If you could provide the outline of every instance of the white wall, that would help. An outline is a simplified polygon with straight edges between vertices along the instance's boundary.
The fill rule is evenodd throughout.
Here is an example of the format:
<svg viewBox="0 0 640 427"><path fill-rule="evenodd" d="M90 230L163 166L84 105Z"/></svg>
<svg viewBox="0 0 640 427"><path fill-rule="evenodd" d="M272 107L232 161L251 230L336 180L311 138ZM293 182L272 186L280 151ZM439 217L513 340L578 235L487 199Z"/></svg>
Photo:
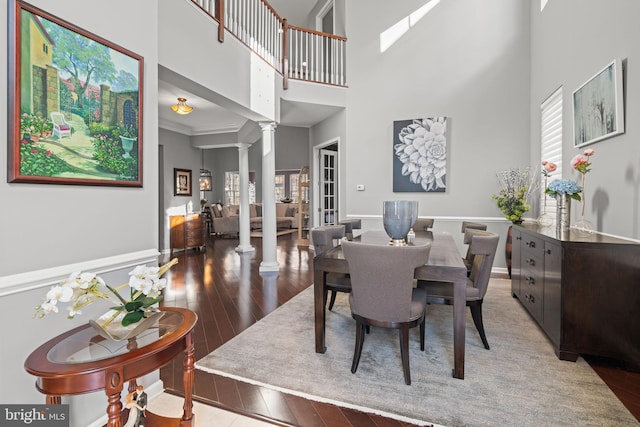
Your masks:
<svg viewBox="0 0 640 427"><path fill-rule="evenodd" d="M47 339L88 320L86 316L69 322L62 313L55 319L36 320L31 318L35 306L40 303L51 283L77 269L97 268L122 280L131 264L155 259L157 252L158 149L157 90L158 46L154 36L157 32L157 3L150 0L136 1L113 0L106 8L103 2L80 0L60 2L33 0L30 3L144 57L143 130L143 188L125 188L67 185L7 184L6 166L0 168L0 307L4 323L0 361L3 368L1 382L6 385L0 391L0 401L4 403L41 403L45 397L34 388L35 378L24 372L23 363L28 354ZM82 396L72 413L81 412L71 425L86 426L89 420L103 414L107 403L103 392L98 397ZM7 31L0 32L0 129L7 130ZM7 28L7 7L0 7L0 20L3 28ZM7 162L7 143L0 145L0 162ZM139 37L150 33L151 37Z"/></svg>
<svg viewBox="0 0 640 427"><path fill-rule="evenodd" d="M540 105L557 87L563 86L563 137L564 177L580 180L579 174L571 169L569 161L586 147L579 149L573 147L572 102L572 93L616 57L626 61L625 83L625 133L588 146L596 151L592 159L591 171L587 176L585 217L601 232L634 239L640 239L640 131L635 125L640 112L640 69L637 65L640 59L640 27L636 19L640 14L640 3L634 0L594 0L586 2L578 0L551 0L541 13L538 1L531 2L532 61L531 98L531 156L537 162L540 158L539 140L540 136ZM579 212L579 204L574 204L573 215L575 220Z"/></svg>

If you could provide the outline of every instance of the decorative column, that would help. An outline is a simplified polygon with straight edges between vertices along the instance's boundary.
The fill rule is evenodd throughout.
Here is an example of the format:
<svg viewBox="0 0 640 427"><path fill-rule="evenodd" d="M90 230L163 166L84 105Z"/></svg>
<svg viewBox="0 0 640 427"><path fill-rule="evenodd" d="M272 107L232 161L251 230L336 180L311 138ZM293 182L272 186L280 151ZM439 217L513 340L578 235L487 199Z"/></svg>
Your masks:
<svg viewBox="0 0 640 427"><path fill-rule="evenodd" d="M239 143L237 144L239 155L240 203L239 230L239 244L235 249L235 251L241 253L255 251L255 248L250 243L250 219L249 196L249 176L248 153L251 144L247 143Z"/></svg>
<svg viewBox="0 0 640 427"><path fill-rule="evenodd" d="M259 268L259 272L275 271L279 271L279 265L277 261L277 234L275 190L275 134L276 122L259 122L262 132L262 197L263 205L262 228L262 246L263 259Z"/></svg>

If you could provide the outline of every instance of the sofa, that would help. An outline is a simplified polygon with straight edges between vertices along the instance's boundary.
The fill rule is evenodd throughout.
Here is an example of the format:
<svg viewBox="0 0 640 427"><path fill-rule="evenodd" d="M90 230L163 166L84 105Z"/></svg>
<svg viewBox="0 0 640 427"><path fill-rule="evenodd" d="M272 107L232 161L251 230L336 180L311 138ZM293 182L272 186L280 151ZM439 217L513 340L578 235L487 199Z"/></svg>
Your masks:
<svg viewBox="0 0 640 427"><path fill-rule="evenodd" d="M239 234L239 205L229 205L221 206L218 204L209 205L212 222L212 234ZM279 229L294 229L298 227L298 205L294 204L276 203L276 222ZM249 205L250 215L250 226L251 230L257 230L262 228L262 203L255 203Z"/></svg>

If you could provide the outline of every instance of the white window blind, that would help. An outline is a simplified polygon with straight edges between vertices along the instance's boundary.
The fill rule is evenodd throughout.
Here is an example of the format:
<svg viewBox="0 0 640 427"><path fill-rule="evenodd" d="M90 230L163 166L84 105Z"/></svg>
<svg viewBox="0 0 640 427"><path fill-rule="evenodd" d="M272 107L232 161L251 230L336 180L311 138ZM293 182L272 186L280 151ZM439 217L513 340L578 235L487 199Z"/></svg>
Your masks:
<svg viewBox="0 0 640 427"><path fill-rule="evenodd" d="M562 109L563 105L562 86L541 104L541 160L557 164L557 170L551 173L547 180L547 184L554 180L562 178ZM544 193L545 189L544 174L542 177L540 200L541 211L546 208L545 212L555 217L556 207L556 203L555 199L548 196Z"/></svg>

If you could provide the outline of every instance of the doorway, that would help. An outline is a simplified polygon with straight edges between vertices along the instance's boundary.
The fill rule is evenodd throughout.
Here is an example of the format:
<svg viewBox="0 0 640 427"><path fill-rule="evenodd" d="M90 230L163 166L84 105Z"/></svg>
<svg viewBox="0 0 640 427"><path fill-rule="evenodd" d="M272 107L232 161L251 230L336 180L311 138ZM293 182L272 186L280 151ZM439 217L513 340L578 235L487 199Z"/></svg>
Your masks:
<svg viewBox="0 0 640 427"><path fill-rule="evenodd" d="M339 139L335 139L324 144L314 147L313 158L313 163L315 167L314 178L313 201L316 214L313 219L313 226L332 225L338 224L340 218L339 213Z"/></svg>

